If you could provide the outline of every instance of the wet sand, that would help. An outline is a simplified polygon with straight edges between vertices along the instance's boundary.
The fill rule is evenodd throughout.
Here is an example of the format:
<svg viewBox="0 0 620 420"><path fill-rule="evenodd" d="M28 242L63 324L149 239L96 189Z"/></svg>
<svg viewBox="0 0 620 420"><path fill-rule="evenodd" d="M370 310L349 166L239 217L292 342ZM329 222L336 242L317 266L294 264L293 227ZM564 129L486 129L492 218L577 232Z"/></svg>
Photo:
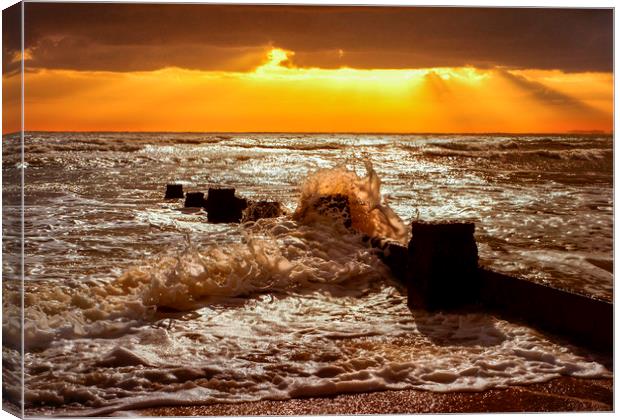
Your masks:
<svg viewBox="0 0 620 420"><path fill-rule="evenodd" d="M224 404L164 407L151 408L115 414L127 414L134 416L158 417L189 416L252 416L275 415L279 416L326 415L444 413L504 413L519 412L524 413L547 412L613 412L613 379L582 379L570 377L560 377L544 383L496 389L480 392L457 392L441 393L414 390L392 391L338 395L331 397L294 399L282 401L263 401L235 404ZM20 409L8 401L2 400L2 409L17 416ZM43 416L40 412L27 412L27 416Z"/></svg>
<svg viewBox="0 0 620 420"><path fill-rule="evenodd" d="M497 413L520 412L578 412L613 411L613 379L581 379L569 377L561 377L545 383L491 390L480 392L460 392L440 393L412 390L339 395L326 398L309 398L280 401L262 401L238 404L221 404L202 406L161 407L136 411L131 414L145 416L249 416L272 415L286 416L299 415L324 415L439 413L479 413L490 412Z"/></svg>

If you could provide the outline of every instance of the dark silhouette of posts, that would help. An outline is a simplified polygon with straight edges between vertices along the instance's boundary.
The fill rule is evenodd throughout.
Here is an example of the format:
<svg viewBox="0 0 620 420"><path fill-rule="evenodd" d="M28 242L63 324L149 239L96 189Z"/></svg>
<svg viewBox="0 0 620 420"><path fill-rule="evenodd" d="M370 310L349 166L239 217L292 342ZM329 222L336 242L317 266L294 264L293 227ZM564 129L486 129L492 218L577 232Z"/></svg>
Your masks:
<svg viewBox="0 0 620 420"><path fill-rule="evenodd" d="M443 310L485 310L494 312L506 319L523 322L561 336L584 346L609 352L613 351L613 304L605 301L492 271L478 266L477 248L474 236L474 223L435 223L413 222L412 235L408 248L392 243L390 247L380 246L381 242L372 238L371 245L382 249L384 253L383 260L392 270L397 278L402 280L407 287L409 308L425 308L430 311ZM406 262L403 256L406 249L408 252Z"/></svg>
<svg viewBox="0 0 620 420"><path fill-rule="evenodd" d="M433 310L452 309L479 302L480 286L478 272L478 260L477 247L474 237L475 224L471 223L448 222L444 223L435 223L413 222L412 227L412 236L408 248L408 274L407 278L408 305Z"/></svg>
<svg viewBox="0 0 620 420"><path fill-rule="evenodd" d="M238 223L242 220L243 211L247 206L248 204L246 199L235 197L235 188L209 188L207 199L205 202L204 206L208 214L208 221L214 223Z"/></svg>
<svg viewBox="0 0 620 420"><path fill-rule="evenodd" d="M286 214L284 209L280 202L268 201L256 201L254 202L249 202L247 207L244 212L242 222L259 221L257 220L268 218L276 218Z"/></svg>
<svg viewBox="0 0 620 420"><path fill-rule="evenodd" d="M182 198L184 197L183 186L182 184L167 184L166 189L165 195L164 199L175 199Z"/></svg>
<svg viewBox="0 0 620 420"><path fill-rule="evenodd" d="M187 192L184 206L187 207L200 208L204 206L204 193L200 192Z"/></svg>

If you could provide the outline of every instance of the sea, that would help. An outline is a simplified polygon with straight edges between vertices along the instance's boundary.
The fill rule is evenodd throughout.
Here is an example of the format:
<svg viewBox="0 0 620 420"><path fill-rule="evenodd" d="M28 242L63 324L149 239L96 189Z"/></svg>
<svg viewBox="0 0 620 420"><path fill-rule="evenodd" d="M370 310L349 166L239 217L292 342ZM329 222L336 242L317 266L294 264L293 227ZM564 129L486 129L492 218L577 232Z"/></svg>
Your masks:
<svg viewBox="0 0 620 420"><path fill-rule="evenodd" d="M26 415L109 415L158 406L274 400L387 390L416 389L437 392L474 391L547 381L560 376L595 378L612 377L609 357L575 346L561 338L486 312L445 313L407 307L406 291L362 236L377 235L408 244L411 221L475 221L480 264L492 270L609 301L613 299L613 137L608 135L407 134L163 133L27 132L24 138L23 161L19 135L3 136L3 353L4 399L19 403L23 395ZM203 209L183 207L183 200L164 200L165 184L182 183L185 191L208 191L208 187L234 187L238 197L282 202L287 215L240 224L212 224ZM344 194L359 207L350 230L337 218L305 212L311 201L322 194ZM21 199L18 181L24 172L23 298L21 282L20 229ZM23 300L23 352L20 356Z"/></svg>

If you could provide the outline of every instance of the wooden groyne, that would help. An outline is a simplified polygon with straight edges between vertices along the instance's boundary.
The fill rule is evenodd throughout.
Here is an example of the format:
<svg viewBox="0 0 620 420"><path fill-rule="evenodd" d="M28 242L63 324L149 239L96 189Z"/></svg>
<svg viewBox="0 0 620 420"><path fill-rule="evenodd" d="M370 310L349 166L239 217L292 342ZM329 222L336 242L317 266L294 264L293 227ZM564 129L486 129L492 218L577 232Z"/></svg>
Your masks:
<svg viewBox="0 0 620 420"><path fill-rule="evenodd" d="M495 313L502 318L526 323L546 331L560 335L578 344L612 353L613 347L613 304L602 300L500 273L479 266L474 224L461 222L416 222L411 225L412 238L407 246L389 240L364 236L364 242L377 249L380 257L391 270L395 277L407 287L409 308L421 308L431 311L452 311L481 310ZM235 223L277 217L286 213L280 203L263 201L254 202L235 196L235 188L209 188L207 199L202 192L189 192L185 194L185 207L202 207L208 214L209 221L213 223ZM322 214L340 218L348 229L352 225L348 200L346 196L336 194L320 197L314 204L315 210ZM167 185L166 199L183 197L182 186Z"/></svg>
<svg viewBox="0 0 620 420"><path fill-rule="evenodd" d="M541 284L495 272L482 267L479 271L481 286L481 292L480 299L485 307L498 313L508 319L521 320L540 328L563 336L584 346L611 352L613 348L613 304L609 302Z"/></svg>
<svg viewBox="0 0 620 420"><path fill-rule="evenodd" d="M471 223L446 222L436 223L413 222L412 227L412 238L407 247L391 244L391 253L384 260L408 289L408 305L412 308L424 308L430 311L481 310L492 312L505 319L521 322L563 337L579 345L611 353L613 349L613 304L599 299L496 272L478 265L478 258L474 235L475 226ZM393 247L400 247L396 252Z"/></svg>
<svg viewBox="0 0 620 420"><path fill-rule="evenodd" d="M183 192L183 186L179 184L168 184L165 192L164 199L169 200L185 198L184 205L185 208L192 208L201 209L207 212L208 221L211 223L238 223L251 221L255 221L265 218L274 218L286 214L286 210L279 202L265 201L254 201L241 197L237 197L235 188L221 188L210 187L205 198L205 193L201 192Z"/></svg>

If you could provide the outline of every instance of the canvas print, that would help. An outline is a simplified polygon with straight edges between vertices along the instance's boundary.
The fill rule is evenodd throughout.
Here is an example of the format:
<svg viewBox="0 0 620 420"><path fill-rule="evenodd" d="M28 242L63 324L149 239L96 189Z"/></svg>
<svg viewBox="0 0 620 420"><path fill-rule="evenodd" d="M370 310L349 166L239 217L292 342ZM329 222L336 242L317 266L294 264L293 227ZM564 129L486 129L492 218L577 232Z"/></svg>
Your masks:
<svg viewBox="0 0 620 420"><path fill-rule="evenodd" d="M87 416L202 416L613 411L613 8L554 8L104 3L24 2L3 9L2 228L2 408L18 417Z"/></svg>

